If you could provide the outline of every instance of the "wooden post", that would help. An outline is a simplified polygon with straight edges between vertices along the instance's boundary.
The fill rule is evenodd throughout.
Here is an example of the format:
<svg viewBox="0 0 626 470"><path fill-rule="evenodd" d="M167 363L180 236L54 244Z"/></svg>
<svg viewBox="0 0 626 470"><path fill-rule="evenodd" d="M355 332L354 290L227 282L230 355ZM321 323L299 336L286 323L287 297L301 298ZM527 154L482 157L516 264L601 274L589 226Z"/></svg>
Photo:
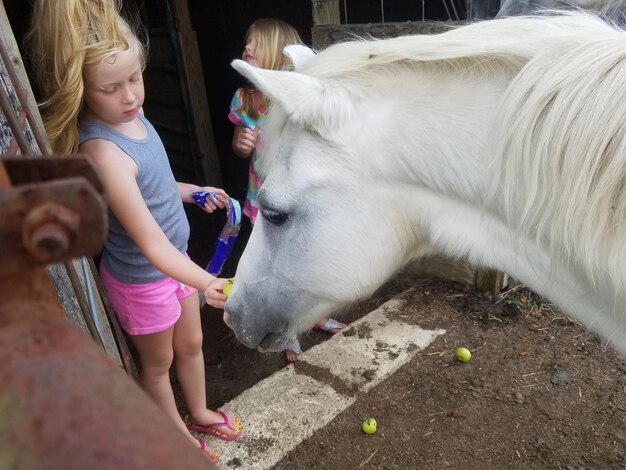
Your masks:
<svg viewBox="0 0 626 470"><path fill-rule="evenodd" d="M187 0L172 0L170 4L176 20L178 35L181 47L181 59L184 70L184 78L186 82L190 100L189 101L193 118L191 124L195 131L198 142L206 184L218 187L222 187L221 172L210 115L199 52L195 32L192 27Z"/></svg>
<svg viewBox="0 0 626 470"><path fill-rule="evenodd" d="M314 27L321 25L336 25L340 24L340 15L339 0L312 0L313 22Z"/></svg>
<svg viewBox="0 0 626 470"><path fill-rule="evenodd" d="M475 288L480 291L487 293L495 299L506 286L507 280L507 275L500 271L482 268L477 268L476 273Z"/></svg>

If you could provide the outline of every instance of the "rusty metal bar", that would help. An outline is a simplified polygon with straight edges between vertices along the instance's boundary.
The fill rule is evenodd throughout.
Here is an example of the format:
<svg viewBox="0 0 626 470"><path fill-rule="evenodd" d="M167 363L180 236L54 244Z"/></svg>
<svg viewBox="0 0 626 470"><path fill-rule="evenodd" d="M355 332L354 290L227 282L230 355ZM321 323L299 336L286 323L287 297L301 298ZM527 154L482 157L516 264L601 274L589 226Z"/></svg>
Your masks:
<svg viewBox="0 0 626 470"><path fill-rule="evenodd" d="M7 172L15 183L31 193L33 184L40 183L38 191L47 191L48 197L58 190L58 180L65 177L66 181L65 193L72 190L76 200L66 201L66 204L74 204L73 209L80 214L82 206L80 200L91 197L96 195L88 196L93 189L102 195L103 187L93 167L86 158L77 156L51 157L30 157L26 155L18 158L10 158L4 160ZM65 261L64 265L88 330L93 339L101 346L105 348L103 339L93 319L95 315L94 305L90 305L72 261ZM105 231L106 220L102 218L93 220L93 215L83 209L82 218L86 221L92 220L91 230L101 229ZM23 199L18 199L11 204L14 209L19 208L20 212L16 215L17 219L23 216L29 207L21 207ZM85 187L81 189L80 184L72 182L71 178L79 176L85 179ZM8 217L14 210L6 208L2 213L6 220L5 224L9 224L12 219ZM36 196L30 194L27 200L32 204L36 203ZM12 256L8 256L0 265L7 263ZM0 234L0 242L5 238ZM85 279L86 286L89 281Z"/></svg>
<svg viewBox="0 0 626 470"><path fill-rule="evenodd" d="M104 189L98 173L90 162L87 157L79 155L41 156L43 157L35 156L25 155L18 158L4 158L3 162L11 181L14 186L21 186L29 184L33 184L77 177L84 178L94 190L103 195Z"/></svg>

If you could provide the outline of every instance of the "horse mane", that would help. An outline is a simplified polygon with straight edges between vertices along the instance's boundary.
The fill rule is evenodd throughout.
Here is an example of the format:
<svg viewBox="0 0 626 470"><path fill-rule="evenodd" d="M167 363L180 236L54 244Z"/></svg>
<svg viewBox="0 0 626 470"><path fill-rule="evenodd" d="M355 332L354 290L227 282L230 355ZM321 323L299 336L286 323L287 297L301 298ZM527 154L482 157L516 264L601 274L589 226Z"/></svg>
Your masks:
<svg viewBox="0 0 626 470"><path fill-rule="evenodd" d="M305 63L298 71L315 77L355 82L366 82L371 79L371 72L379 73L383 70L394 71L397 67L416 66L429 66L431 71L442 69L446 74L451 68L456 72L470 72L478 69L479 73L498 72L503 68L507 69L512 66L520 68L529 60L545 51L546 47L554 47L584 41L588 38L614 33L616 29L594 15L582 12L547 11L533 16L514 17L478 22L461 26L451 26L447 32L430 35L410 35L387 39L370 39L364 38L338 43L322 51L314 58Z"/></svg>
<svg viewBox="0 0 626 470"><path fill-rule="evenodd" d="M550 51L563 51L586 42L591 38L615 37L618 29L590 13L577 12L546 12L540 15L508 18L473 23L459 27L450 27L449 31L433 35L411 35L388 39L369 39L351 40L331 46L304 63L296 72L317 78L328 84L328 87L342 92L344 96L338 97L332 106L327 106L323 122L316 122L316 131L325 137L332 139L352 117L347 107L349 103L366 98L370 88L408 70L418 70L435 81L440 74L457 76L460 80L487 80L493 77L513 77L532 59ZM279 133L289 118L283 111L275 110L272 129Z"/></svg>
<svg viewBox="0 0 626 470"><path fill-rule="evenodd" d="M518 232L530 237L566 262L576 261L576 266L596 288L611 279L621 293L626 287L623 264L626 236L626 39L623 32L606 27L572 47L552 50L532 58L510 84L502 100L498 118L500 126L492 163L493 180L500 183L493 187L487 203Z"/></svg>

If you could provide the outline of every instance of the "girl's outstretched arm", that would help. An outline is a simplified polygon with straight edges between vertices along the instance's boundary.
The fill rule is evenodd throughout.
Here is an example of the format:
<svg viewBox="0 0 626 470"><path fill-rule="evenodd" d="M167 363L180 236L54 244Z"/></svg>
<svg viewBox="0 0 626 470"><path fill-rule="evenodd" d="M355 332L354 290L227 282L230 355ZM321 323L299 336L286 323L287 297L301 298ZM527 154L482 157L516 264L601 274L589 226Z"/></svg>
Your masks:
<svg viewBox="0 0 626 470"><path fill-rule="evenodd" d="M103 179L108 205L150 263L165 274L204 293L208 303L217 308L223 308L226 299L221 290L226 280L214 277L189 259L172 245L147 208L136 182L137 167L133 160L114 144L108 141L93 139L80 145L80 152L90 155L101 173Z"/></svg>

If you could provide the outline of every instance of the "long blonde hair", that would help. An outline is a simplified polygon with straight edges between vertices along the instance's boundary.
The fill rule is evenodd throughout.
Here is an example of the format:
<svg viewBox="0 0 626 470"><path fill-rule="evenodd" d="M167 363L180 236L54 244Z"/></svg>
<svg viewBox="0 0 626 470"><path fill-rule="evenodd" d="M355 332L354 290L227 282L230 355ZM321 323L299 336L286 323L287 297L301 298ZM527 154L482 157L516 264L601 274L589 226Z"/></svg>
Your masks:
<svg viewBox="0 0 626 470"><path fill-rule="evenodd" d="M74 153L78 146L78 120L83 101L85 68L97 64L123 50L136 49L140 60L145 64L145 49L126 21L121 17L119 0L35 0L31 25L26 39L31 63L31 70L40 100L39 104L45 128L53 150L57 153Z"/></svg>
<svg viewBox="0 0 626 470"><path fill-rule="evenodd" d="M282 20L273 18L260 18L252 23L248 29L244 38L244 48L251 33L258 33L257 57L260 51L264 63L258 65L262 68L273 70L286 70L291 66L291 62L283 53L284 47L291 44L303 44L303 43L298 33L293 26ZM246 91L242 97L242 105L237 111L245 113L255 119L259 118L259 108L266 110L269 104L269 100L257 90L253 87L249 86L244 88Z"/></svg>

